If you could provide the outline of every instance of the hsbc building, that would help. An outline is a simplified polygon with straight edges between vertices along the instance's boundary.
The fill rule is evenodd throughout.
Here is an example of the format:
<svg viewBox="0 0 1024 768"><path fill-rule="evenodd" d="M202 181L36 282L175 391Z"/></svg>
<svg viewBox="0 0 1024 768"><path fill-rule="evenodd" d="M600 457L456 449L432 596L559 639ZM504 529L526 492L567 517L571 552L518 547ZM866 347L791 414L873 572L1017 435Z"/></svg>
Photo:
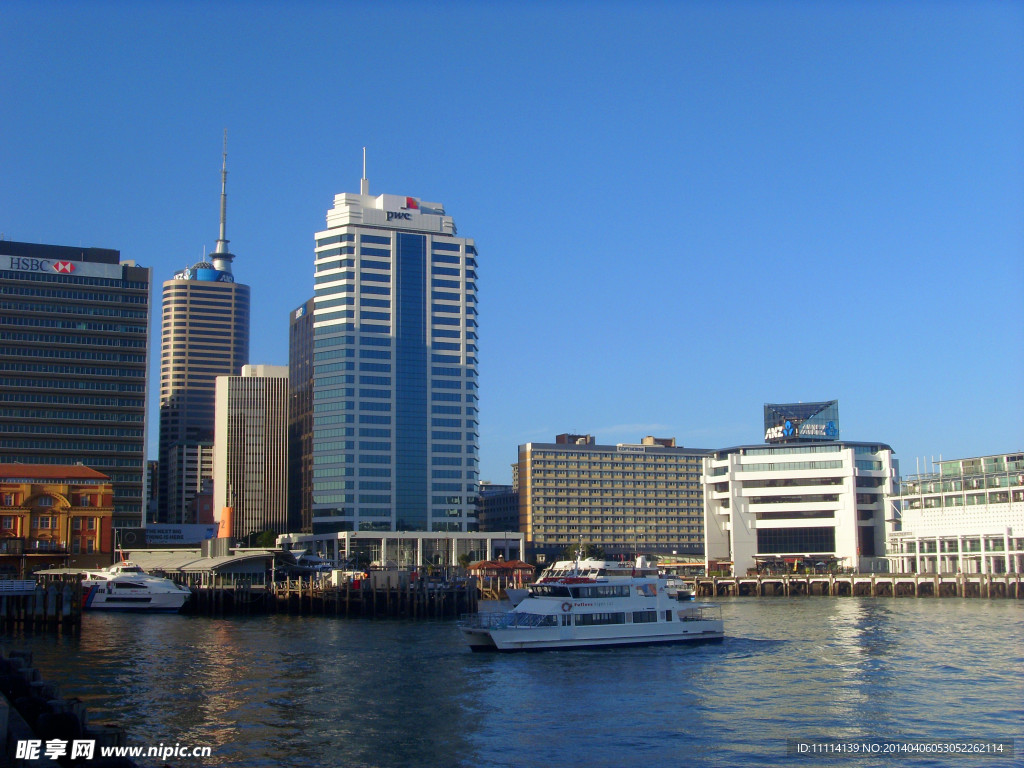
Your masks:
<svg viewBox="0 0 1024 768"><path fill-rule="evenodd" d="M114 527L138 527L144 504L145 426L151 270L121 259L117 250L0 241L0 463L53 464L82 464L110 476L114 489ZM31 548L33 532L25 531L24 545Z"/></svg>

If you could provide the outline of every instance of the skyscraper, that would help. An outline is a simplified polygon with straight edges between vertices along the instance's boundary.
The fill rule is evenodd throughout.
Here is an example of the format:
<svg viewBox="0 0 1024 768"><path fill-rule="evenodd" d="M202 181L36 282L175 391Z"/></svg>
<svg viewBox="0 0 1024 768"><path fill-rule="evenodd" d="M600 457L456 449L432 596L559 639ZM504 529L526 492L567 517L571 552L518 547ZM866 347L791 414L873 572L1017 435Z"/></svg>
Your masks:
<svg viewBox="0 0 1024 768"><path fill-rule="evenodd" d="M215 380L218 375L237 375L249 358L250 290L248 286L234 282L232 270L233 255L227 250L226 227L226 151L223 164L219 240L210 261L202 261L175 274L173 279L163 283L161 350L159 473L158 520L163 523L189 523L195 521L192 503L203 482L212 476L215 402Z"/></svg>
<svg viewBox="0 0 1024 768"><path fill-rule="evenodd" d="M356 530L468 531L473 525L478 472L476 249L471 239L457 237L454 222L439 204L393 195L370 196L365 173L359 194L338 194L327 216L327 230L316 233L313 377L313 532Z"/></svg>
<svg viewBox="0 0 1024 768"><path fill-rule="evenodd" d="M225 506L233 507L233 536L242 537L269 530L281 534L287 532L288 506L288 368L284 366L245 365L238 376L218 376L216 380L216 405L213 486L213 507L215 516L221 514Z"/></svg>
<svg viewBox="0 0 1024 768"><path fill-rule="evenodd" d="M0 462L63 465L84 464L107 475L113 483L114 526L138 526L144 507L145 429L150 269L135 266L133 261L121 261L117 250L0 241Z"/></svg>
<svg viewBox="0 0 1024 768"><path fill-rule="evenodd" d="M312 458L313 416L313 315L314 303L312 297L290 313L289 332L289 450L288 454L289 470L289 532L312 533Z"/></svg>

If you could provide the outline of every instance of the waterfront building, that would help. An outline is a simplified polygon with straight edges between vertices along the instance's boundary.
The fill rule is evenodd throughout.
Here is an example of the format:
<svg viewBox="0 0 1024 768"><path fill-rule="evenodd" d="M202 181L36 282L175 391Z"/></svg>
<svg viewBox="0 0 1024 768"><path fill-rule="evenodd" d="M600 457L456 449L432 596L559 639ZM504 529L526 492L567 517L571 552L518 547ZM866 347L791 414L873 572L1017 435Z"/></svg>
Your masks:
<svg viewBox="0 0 1024 768"><path fill-rule="evenodd" d="M557 435L555 443L530 443L519 446L517 473L519 500L519 529L525 533L529 555L541 563L555 559L582 539L585 544L600 546L608 557L632 557L638 553L661 555L698 554L703 553L703 496L700 484L702 462L708 451L677 446L674 438L646 437L638 444L597 445L592 435Z"/></svg>
<svg viewBox="0 0 1024 768"><path fill-rule="evenodd" d="M838 403L830 401L821 403L773 404L765 406L765 443L715 451L704 460L704 467L706 564L710 571L731 569L737 576L756 570L819 568L871 570L884 569L885 499L893 491L899 468L890 447L880 443L839 441Z"/></svg>
<svg viewBox="0 0 1024 768"><path fill-rule="evenodd" d="M115 487L107 475L81 465L2 463L0 467L0 576L23 578L42 568L68 566L91 568L109 566L113 549L112 532L115 498Z"/></svg>
<svg viewBox="0 0 1024 768"><path fill-rule="evenodd" d="M312 298L290 313L289 332L289 473L288 532L312 532L313 428L313 317L314 303Z"/></svg>
<svg viewBox="0 0 1024 768"><path fill-rule="evenodd" d="M894 573L1024 573L1024 453L1019 453L940 461L936 472L913 475L901 480L898 492L891 496L887 554Z"/></svg>
<svg viewBox="0 0 1024 768"><path fill-rule="evenodd" d="M233 254L228 251L226 235L226 152L222 172L220 236L212 256L179 272L163 284L161 353L158 521L162 523L196 523L193 501L204 481L212 476L216 376L237 375L249 357L250 287L236 282L232 273Z"/></svg>
<svg viewBox="0 0 1024 768"><path fill-rule="evenodd" d="M213 486L213 512L218 521L225 507L232 507L232 535L236 539L269 530L280 534L287 531L288 491L288 368L284 366L245 365L238 376L218 376L216 380L216 399Z"/></svg>
<svg viewBox="0 0 1024 768"><path fill-rule="evenodd" d="M523 552L524 535L519 533L395 531L391 532L371 531L344 531L331 533L287 534L278 537L277 545L299 556L305 552L319 557L340 567L364 569L372 565L411 569L464 567L470 563L502 556L507 560L513 559Z"/></svg>
<svg viewBox="0 0 1024 768"><path fill-rule="evenodd" d="M364 176L359 194L337 194L324 231L316 232L313 364L313 531L403 530L470 531L473 527L478 471L476 252L473 240L456 236L455 223L440 204L389 194L371 196Z"/></svg>
<svg viewBox="0 0 1024 768"><path fill-rule="evenodd" d="M148 331L151 271L122 258L117 250L0 241L0 463L69 465L82 462L108 476L114 488L113 513L115 526L139 526L144 507Z"/></svg>

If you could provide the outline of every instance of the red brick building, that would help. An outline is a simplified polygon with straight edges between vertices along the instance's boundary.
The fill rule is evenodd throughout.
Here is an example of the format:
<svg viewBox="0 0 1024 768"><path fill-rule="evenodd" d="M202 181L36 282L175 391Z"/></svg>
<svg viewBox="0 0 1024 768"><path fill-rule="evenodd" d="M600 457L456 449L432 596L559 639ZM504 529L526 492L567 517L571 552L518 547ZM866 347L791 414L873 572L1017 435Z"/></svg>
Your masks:
<svg viewBox="0 0 1024 768"><path fill-rule="evenodd" d="M102 567L110 564L113 550L112 531L113 487L109 477L95 470L78 465L0 464L0 576L28 578L36 570L52 567Z"/></svg>

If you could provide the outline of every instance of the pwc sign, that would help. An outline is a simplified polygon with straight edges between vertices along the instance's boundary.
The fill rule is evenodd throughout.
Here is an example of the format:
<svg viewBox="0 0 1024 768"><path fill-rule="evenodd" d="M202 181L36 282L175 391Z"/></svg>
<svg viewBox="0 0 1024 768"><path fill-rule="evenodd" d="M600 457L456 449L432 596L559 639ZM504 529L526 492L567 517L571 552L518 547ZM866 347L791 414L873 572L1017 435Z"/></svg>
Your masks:
<svg viewBox="0 0 1024 768"><path fill-rule="evenodd" d="M59 273L70 274L75 271L75 266L73 262L61 260L51 260L26 257L10 256L10 261L9 268L23 271L42 272L54 271Z"/></svg>

